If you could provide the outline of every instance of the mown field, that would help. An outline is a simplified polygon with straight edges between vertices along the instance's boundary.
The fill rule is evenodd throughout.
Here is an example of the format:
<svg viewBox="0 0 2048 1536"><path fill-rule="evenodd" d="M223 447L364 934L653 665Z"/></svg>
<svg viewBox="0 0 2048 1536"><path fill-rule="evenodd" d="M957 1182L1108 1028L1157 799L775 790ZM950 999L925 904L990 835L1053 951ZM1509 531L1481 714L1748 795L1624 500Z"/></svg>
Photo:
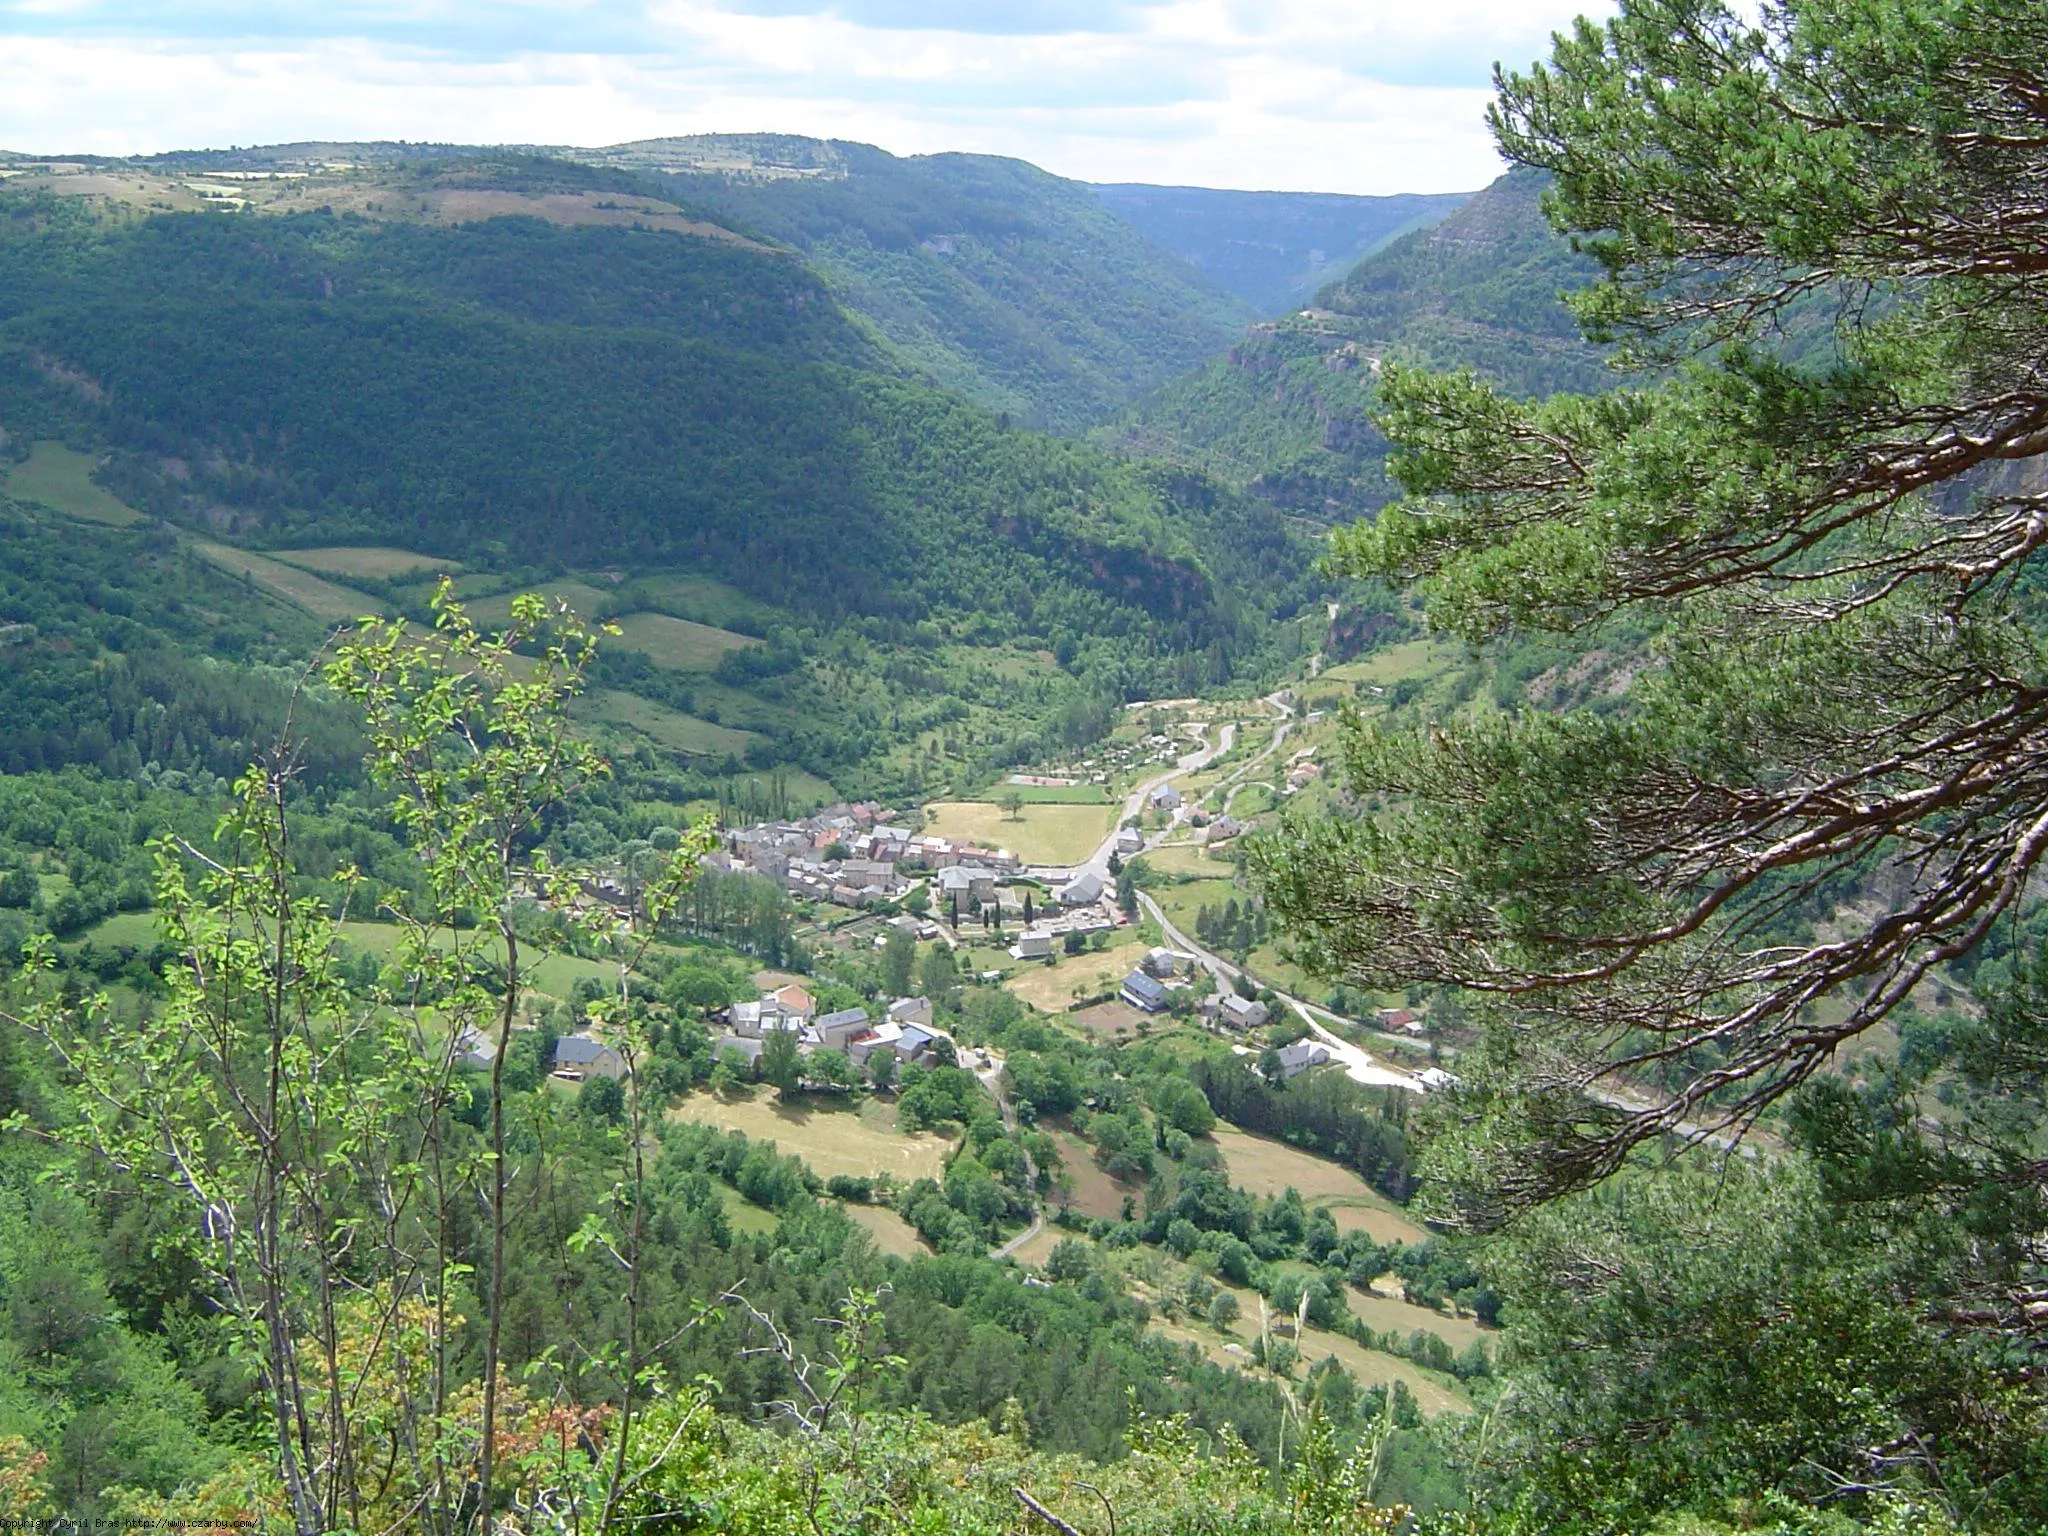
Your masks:
<svg viewBox="0 0 2048 1536"><path fill-rule="evenodd" d="M577 703L576 712L584 717L639 731L663 746L694 755L713 756L742 753L756 738L753 733L706 721L643 698L617 690L601 690Z"/></svg>
<svg viewBox="0 0 2048 1536"><path fill-rule="evenodd" d="M1151 946L1135 938L1114 944L1100 953L1089 952L1076 956L1060 955L1056 964L1049 966L1041 962L1023 962L1017 972L1005 984L1005 989L1020 1000L1047 1013L1064 1012L1077 997L1091 997L1116 990L1119 983L1143 958Z"/></svg>
<svg viewBox="0 0 2048 1536"><path fill-rule="evenodd" d="M1233 1184L1261 1197L1276 1196L1292 1186L1309 1206L1328 1205L1341 1230L1366 1230L1378 1241L1422 1242L1428 1235L1426 1230L1349 1169L1279 1141L1219 1124L1212 1134L1223 1154Z"/></svg>
<svg viewBox="0 0 2048 1536"><path fill-rule="evenodd" d="M90 480L97 460L60 442L44 440L33 445L28 459L9 468L5 481L6 493L19 500L35 502L67 516L114 525L126 525L137 521L142 515Z"/></svg>
<svg viewBox="0 0 2048 1536"><path fill-rule="evenodd" d="M311 614L332 622L345 622L383 609L375 598L325 580L295 566L250 551L195 539L191 548L231 576L240 577Z"/></svg>
<svg viewBox="0 0 2048 1536"><path fill-rule="evenodd" d="M616 621L621 632L610 644L644 653L658 666L684 672L711 672L727 652L760 643L752 638L731 631L658 613L642 612L628 615Z"/></svg>
<svg viewBox="0 0 2048 1536"><path fill-rule="evenodd" d="M901 1216L887 1207L848 1202L841 1206L851 1219L869 1232L880 1252L906 1258L913 1258L930 1252L917 1233Z"/></svg>
<svg viewBox="0 0 2048 1536"><path fill-rule="evenodd" d="M1087 805L1053 803L1024 805L1014 820L996 803L976 801L936 801L926 806L927 830L938 835L1008 849L1030 864L1070 866L1086 861L1112 829L1115 807L1109 804Z"/></svg>
<svg viewBox="0 0 2048 1536"><path fill-rule="evenodd" d="M425 573L456 573L462 569L459 562L396 548L354 546L275 551L275 559L323 575L380 579L397 579Z"/></svg>
<svg viewBox="0 0 2048 1536"><path fill-rule="evenodd" d="M897 1128L894 1109L870 1099L843 1107L785 1107L772 1092L759 1091L751 1098L724 1099L705 1090L693 1093L669 1112L672 1116L743 1132L751 1139L772 1141L783 1152L800 1156L819 1176L872 1176L887 1173L906 1183L921 1177L941 1178L953 1144L929 1132L908 1133Z"/></svg>

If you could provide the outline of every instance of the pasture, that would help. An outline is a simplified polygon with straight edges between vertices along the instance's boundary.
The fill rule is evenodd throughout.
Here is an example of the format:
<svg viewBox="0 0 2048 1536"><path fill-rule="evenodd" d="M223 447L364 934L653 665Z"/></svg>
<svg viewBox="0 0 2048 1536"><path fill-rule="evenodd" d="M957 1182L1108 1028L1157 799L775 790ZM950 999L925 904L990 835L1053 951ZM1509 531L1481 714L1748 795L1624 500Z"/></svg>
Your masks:
<svg viewBox="0 0 2048 1536"><path fill-rule="evenodd" d="M888 1207L848 1202L841 1207L851 1220L868 1231L880 1253L906 1258L914 1258L930 1252L913 1228L900 1216Z"/></svg>
<svg viewBox="0 0 2048 1536"><path fill-rule="evenodd" d="M1233 865L1226 859L1212 858L1203 846L1190 844L1171 844L1149 850L1133 862L1142 862L1145 867L1161 874L1197 879L1226 877L1233 873ZM1155 899L1159 899L1159 893L1154 891Z"/></svg>
<svg viewBox="0 0 2048 1536"><path fill-rule="evenodd" d="M702 720L632 694L614 690L602 690L578 701L575 712L588 718L636 731L671 749L698 756L720 756L731 753L742 753L755 738L752 733Z"/></svg>
<svg viewBox="0 0 2048 1536"><path fill-rule="evenodd" d="M1062 1163L1058 1173L1071 1182L1067 1205L1087 1216L1112 1220L1120 1220L1127 1196L1134 1198L1141 1192L1137 1186L1126 1187L1117 1183L1094 1160L1092 1147L1071 1131L1047 1129L1059 1152Z"/></svg>
<svg viewBox="0 0 2048 1536"><path fill-rule="evenodd" d="M670 572L631 577L617 591L622 604L634 609L650 609L714 627L756 629L772 617L773 609L730 586L705 576Z"/></svg>
<svg viewBox="0 0 2048 1536"><path fill-rule="evenodd" d="M773 1232L779 1224L780 1219L774 1212L750 1202L732 1186L719 1182L717 1188L732 1232L742 1236L757 1236Z"/></svg>
<svg viewBox="0 0 2048 1536"><path fill-rule="evenodd" d="M142 515L92 481L96 459L53 440L35 442L28 459L11 467L4 482L7 494L19 500L34 502L66 516L113 525L126 525L138 521Z"/></svg>
<svg viewBox="0 0 2048 1536"><path fill-rule="evenodd" d="M1460 1394L1403 1358L1363 1348L1349 1337L1310 1326L1295 1340L1301 1351L1295 1370L1298 1377L1324 1358L1334 1356L1363 1387L1376 1387L1398 1380L1406 1383L1426 1417L1469 1411L1470 1403ZM1206 1325L1160 1319L1151 1326L1166 1337L1196 1345L1213 1363L1226 1368L1249 1369L1252 1362L1248 1346L1260 1335L1261 1298L1252 1291L1223 1286L1238 1298L1241 1315L1228 1334Z"/></svg>
<svg viewBox="0 0 2048 1536"><path fill-rule="evenodd" d="M332 622L344 622L381 611L383 605L365 594L331 583L297 567L241 549L194 539L191 548L231 576L241 578L318 618Z"/></svg>
<svg viewBox="0 0 2048 1536"><path fill-rule="evenodd" d="M1078 997L1091 997L1116 990L1122 978L1140 963L1150 946L1138 939L1129 939L1099 953L1091 951L1075 956L1060 954L1056 964L1049 966L1039 961L1024 962L1004 986L1014 997L1046 1013L1062 1012Z"/></svg>
<svg viewBox="0 0 2048 1536"><path fill-rule="evenodd" d="M573 579L546 582L529 589L464 600L468 615L473 622L482 627L502 627L509 622L514 598L531 589L548 599L564 601L580 617L589 622L617 607L617 594Z"/></svg>
<svg viewBox="0 0 2048 1536"><path fill-rule="evenodd" d="M1220 1124L1211 1133L1224 1157L1232 1184L1260 1197L1275 1197L1292 1186L1310 1207L1328 1205L1340 1230L1365 1230L1381 1242L1420 1243L1429 1234L1353 1171L1279 1141Z"/></svg>
<svg viewBox="0 0 2048 1536"><path fill-rule="evenodd" d="M1116 807L1108 804L1025 804L1015 821L996 803L977 801L937 801L926 806L927 830L941 836L1009 849L1029 864L1071 866L1087 861L1112 829Z"/></svg>
<svg viewBox="0 0 2048 1536"><path fill-rule="evenodd" d="M761 1091L754 1098L725 1100L705 1090L693 1093L669 1112L673 1116L744 1133L751 1139L772 1141L784 1153L797 1155L822 1177L841 1175L868 1177L886 1173L905 1183L921 1177L941 1178L953 1143L929 1132L906 1133L897 1128L894 1109L869 1100L857 1106L783 1106L772 1092Z"/></svg>
<svg viewBox="0 0 2048 1536"><path fill-rule="evenodd" d="M570 1001L576 981L590 979L614 988L619 978L617 965L562 953L540 955L531 946L522 946L522 961L530 989L562 1001ZM148 911L115 914L90 928L83 937L101 946L147 948L159 939L157 914ZM341 938L350 945L386 960L396 952L401 931L397 924L347 919L339 925ZM483 944L486 952L495 956L502 953L494 941ZM437 938L444 947L450 940L445 930Z"/></svg>
<svg viewBox="0 0 2048 1536"><path fill-rule="evenodd" d="M285 563L323 575L364 577L381 580L444 572L455 573L463 568L455 561L396 548L356 546L302 549L275 552L275 558Z"/></svg>
<svg viewBox="0 0 2048 1536"><path fill-rule="evenodd" d="M716 668L720 659L729 651L760 643L752 638L731 631L657 613L641 612L617 620L621 635L610 642L615 646L640 651L658 666L684 672L708 672Z"/></svg>

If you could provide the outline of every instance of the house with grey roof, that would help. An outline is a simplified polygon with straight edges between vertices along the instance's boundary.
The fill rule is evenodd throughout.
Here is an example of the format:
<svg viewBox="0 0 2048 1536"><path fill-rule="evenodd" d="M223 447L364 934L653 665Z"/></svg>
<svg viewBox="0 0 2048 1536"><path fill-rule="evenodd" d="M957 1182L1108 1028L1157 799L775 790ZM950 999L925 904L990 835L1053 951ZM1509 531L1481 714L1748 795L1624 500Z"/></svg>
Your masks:
<svg viewBox="0 0 2048 1536"><path fill-rule="evenodd" d="M627 1075L626 1061L614 1047L587 1034L581 1032L557 1037L553 1065L555 1071L581 1079L596 1076L620 1079Z"/></svg>

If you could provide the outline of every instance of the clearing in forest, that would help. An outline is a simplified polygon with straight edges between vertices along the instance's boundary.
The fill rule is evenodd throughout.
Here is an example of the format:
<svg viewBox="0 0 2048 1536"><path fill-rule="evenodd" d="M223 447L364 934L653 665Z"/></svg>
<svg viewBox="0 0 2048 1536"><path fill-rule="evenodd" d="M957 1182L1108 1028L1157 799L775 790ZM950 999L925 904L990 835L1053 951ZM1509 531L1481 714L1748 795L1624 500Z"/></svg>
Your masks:
<svg viewBox="0 0 2048 1536"><path fill-rule="evenodd" d="M634 613L616 621L622 634L611 641L612 646L644 652L657 666L685 672L710 672L728 651L761 643L750 637L719 628L657 613Z"/></svg>
<svg viewBox="0 0 2048 1536"><path fill-rule="evenodd" d="M456 573L462 569L460 562L396 548L352 546L277 551L274 556L282 562L321 574L388 579L443 572Z"/></svg>
<svg viewBox="0 0 2048 1536"><path fill-rule="evenodd" d="M242 578L322 620L347 621L382 610L375 599L325 580L278 560L233 547L193 539L192 549L233 577Z"/></svg>
<svg viewBox="0 0 2048 1536"><path fill-rule="evenodd" d="M142 515L92 481L96 458L53 440L36 441L27 460L12 466L5 478L6 493L19 500L38 503L66 516L115 525L127 525L139 520Z"/></svg>
<svg viewBox="0 0 2048 1536"><path fill-rule="evenodd" d="M1429 1234L1352 1170L1279 1141L1218 1123L1212 1134L1224 1156L1232 1184L1260 1197L1274 1197L1290 1186L1295 1189L1309 1206L1328 1205L1341 1230L1367 1229L1377 1240L1419 1243Z"/></svg>
<svg viewBox="0 0 2048 1536"><path fill-rule="evenodd" d="M1105 804L1026 804L1013 821L998 803L974 801L938 801L926 806L927 830L939 836L1012 850L1028 864L1071 866L1087 861L1112 828L1116 807Z"/></svg>
<svg viewBox="0 0 2048 1536"><path fill-rule="evenodd" d="M1121 1186L1096 1163L1092 1146L1070 1131L1060 1129L1047 1131L1060 1153L1061 1165L1058 1174L1071 1182L1067 1206L1087 1216L1115 1221L1122 1219L1127 1198L1134 1200L1141 1192L1139 1186Z"/></svg>
<svg viewBox="0 0 2048 1536"><path fill-rule="evenodd" d="M922 1241L913 1227L894 1211L884 1206L848 1202L842 1207L850 1219L867 1230L881 1253L907 1258L928 1255L931 1251Z"/></svg>
<svg viewBox="0 0 2048 1536"><path fill-rule="evenodd" d="M667 748L698 756L718 756L743 752L756 738L753 733L709 722L632 694L614 690L602 690L580 701L577 712L598 720L639 731Z"/></svg>
<svg viewBox="0 0 2048 1536"><path fill-rule="evenodd" d="M948 1140L928 1132L905 1133L896 1126L894 1109L869 1100L857 1105L846 1102L830 1106L784 1106L772 1090L757 1089L753 1098L727 1100L705 1090L692 1093L670 1112L672 1116L745 1133L750 1139L772 1141L782 1153L798 1155L820 1176L870 1177L886 1173L905 1183L922 1177L941 1178L953 1145Z"/></svg>

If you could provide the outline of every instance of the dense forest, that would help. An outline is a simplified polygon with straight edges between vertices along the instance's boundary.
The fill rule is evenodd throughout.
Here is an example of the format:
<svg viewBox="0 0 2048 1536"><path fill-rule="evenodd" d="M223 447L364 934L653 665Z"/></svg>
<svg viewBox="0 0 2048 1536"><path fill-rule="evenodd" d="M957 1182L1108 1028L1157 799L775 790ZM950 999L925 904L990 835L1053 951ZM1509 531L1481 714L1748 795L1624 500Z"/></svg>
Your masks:
<svg viewBox="0 0 2048 1536"><path fill-rule="evenodd" d="M899 158L867 145L762 134L655 140L573 155L612 167L650 170L661 193L710 210L722 221L801 250L847 305L876 327L903 356L944 387L1026 425L1072 433L1101 421L1136 394L1158 386L1220 351L1253 310L1097 200L1090 188L1017 160L957 153Z"/></svg>

